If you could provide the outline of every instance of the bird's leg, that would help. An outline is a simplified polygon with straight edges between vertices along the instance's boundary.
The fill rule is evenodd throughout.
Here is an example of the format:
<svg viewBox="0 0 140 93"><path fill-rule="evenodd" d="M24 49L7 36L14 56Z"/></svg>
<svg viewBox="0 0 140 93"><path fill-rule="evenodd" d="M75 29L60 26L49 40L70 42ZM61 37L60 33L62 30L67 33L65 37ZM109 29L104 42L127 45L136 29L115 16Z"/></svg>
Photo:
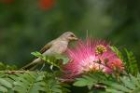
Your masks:
<svg viewBox="0 0 140 93"><path fill-rule="evenodd" d="M30 70L34 70L39 64L34 65L31 69L30 67Z"/></svg>
<svg viewBox="0 0 140 93"><path fill-rule="evenodd" d="M46 65L44 60L42 58L41 60L43 63L42 67L41 67L40 71L42 71L45 66Z"/></svg>
<svg viewBox="0 0 140 93"><path fill-rule="evenodd" d="M41 72L45 66L45 62L44 62L40 70Z"/></svg>
<svg viewBox="0 0 140 93"><path fill-rule="evenodd" d="M50 65L50 68L53 72L53 65Z"/></svg>

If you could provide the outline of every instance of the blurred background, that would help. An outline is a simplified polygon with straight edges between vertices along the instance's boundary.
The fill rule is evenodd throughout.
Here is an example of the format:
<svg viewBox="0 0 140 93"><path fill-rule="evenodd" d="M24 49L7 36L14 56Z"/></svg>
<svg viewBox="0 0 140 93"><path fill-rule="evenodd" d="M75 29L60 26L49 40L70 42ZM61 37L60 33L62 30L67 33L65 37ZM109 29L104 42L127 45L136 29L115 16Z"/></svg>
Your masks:
<svg viewBox="0 0 140 93"><path fill-rule="evenodd" d="M30 53L34 51L39 51L42 46L48 42L53 39L57 37L64 32L69 30L74 32L78 37L85 38L87 31L89 35L95 38L101 38L110 41L119 48L126 48L133 51L136 56L138 61L140 61L139 57L140 39L140 0L84 0L0 0L0 61L9 64L14 64L18 66L22 66L31 61L33 57Z"/></svg>

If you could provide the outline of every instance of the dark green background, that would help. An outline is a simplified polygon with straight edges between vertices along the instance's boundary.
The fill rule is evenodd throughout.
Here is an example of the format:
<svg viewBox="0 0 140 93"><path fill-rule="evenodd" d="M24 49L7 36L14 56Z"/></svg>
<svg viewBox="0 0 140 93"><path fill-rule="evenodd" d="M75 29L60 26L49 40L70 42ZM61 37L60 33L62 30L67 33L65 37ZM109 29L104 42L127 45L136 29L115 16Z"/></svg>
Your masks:
<svg viewBox="0 0 140 93"><path fill-rule="evenodd" d="M55 0L55 4L49 9L43 10L39 8L39 0L12 0L15 2L9 3L5 3L0 1L0 61L9 64L13 64L21 66L27 63L33 59L33 57L30 53L34 51L39 51L42 46L46 43L60 35L62 33L69 30L74 32L78 37L82 38L86 37L87 30L89 35L95 38L100 38L105 39L112 42L112 44L117 45L121 49L126 48L133 51L136 56L139 64L139 60L140 53L139 55L140 41L140 1L138 0L81 0Z"/></svg>

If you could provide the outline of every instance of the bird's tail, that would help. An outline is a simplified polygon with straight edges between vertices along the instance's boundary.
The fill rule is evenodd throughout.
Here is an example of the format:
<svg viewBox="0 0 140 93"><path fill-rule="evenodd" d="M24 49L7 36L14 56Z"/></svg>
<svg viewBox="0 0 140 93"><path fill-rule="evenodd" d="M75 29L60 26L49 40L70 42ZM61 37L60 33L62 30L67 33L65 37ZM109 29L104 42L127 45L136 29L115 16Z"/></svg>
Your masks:
<svg viewBox="0 0 140 93"><path fill-rule="evenodd" d="M42 59L38 58L36 59L35 59L30 63L26 65L21 68L23 70L25 70L36 67L41 61L41 60Z"/></svg>

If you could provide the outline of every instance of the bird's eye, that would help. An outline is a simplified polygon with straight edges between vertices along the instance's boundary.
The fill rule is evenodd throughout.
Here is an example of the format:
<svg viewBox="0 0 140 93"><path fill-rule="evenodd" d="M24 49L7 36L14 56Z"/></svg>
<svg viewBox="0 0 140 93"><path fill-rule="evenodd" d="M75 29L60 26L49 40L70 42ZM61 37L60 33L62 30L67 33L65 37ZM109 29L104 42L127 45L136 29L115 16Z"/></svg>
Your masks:
<svg viewBox="0 0 140 93"><path fill-rule="evenodd" d="M72 33L70 36L71 37L75 37Z"/></svg>

